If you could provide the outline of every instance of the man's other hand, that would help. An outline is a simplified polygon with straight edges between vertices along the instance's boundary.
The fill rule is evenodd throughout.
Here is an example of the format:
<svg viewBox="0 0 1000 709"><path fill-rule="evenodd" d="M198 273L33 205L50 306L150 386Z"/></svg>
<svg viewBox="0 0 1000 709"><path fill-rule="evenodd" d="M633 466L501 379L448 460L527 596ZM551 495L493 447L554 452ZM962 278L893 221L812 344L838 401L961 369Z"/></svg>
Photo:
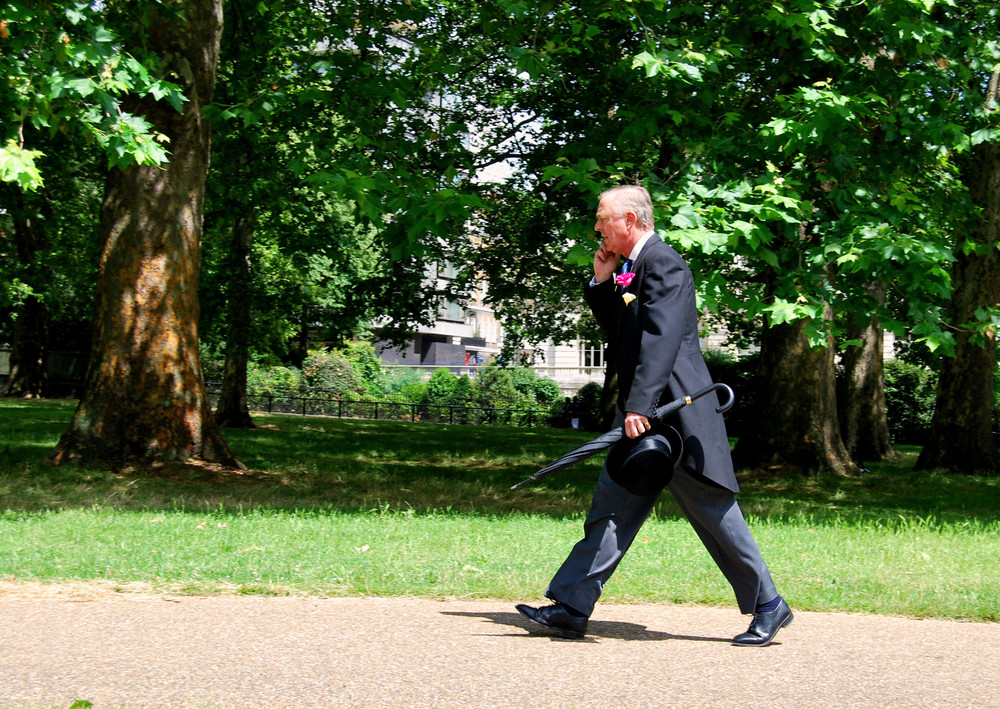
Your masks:
<svg viewBox="0 0 1000 709"><path fill-rule="evenodd" d="M635 438L641 435L650 429L651 425L648 418L644 415L634 412L628 412L625 417L624 428L625 435L629 438Z"/></svg>

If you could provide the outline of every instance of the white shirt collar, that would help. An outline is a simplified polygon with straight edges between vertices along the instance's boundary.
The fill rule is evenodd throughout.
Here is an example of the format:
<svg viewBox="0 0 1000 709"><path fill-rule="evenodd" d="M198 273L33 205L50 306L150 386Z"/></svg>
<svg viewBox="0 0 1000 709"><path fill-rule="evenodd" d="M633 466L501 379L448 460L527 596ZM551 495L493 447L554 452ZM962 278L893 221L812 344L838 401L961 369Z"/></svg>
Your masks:
<svg viewBox="0 0 1000 709"><path fill-rule="evenodd" d="M650 230L642 236L633 248L628 257L633 263L637 259L642 249L651 236L655 233L655 230Z"/></svg>

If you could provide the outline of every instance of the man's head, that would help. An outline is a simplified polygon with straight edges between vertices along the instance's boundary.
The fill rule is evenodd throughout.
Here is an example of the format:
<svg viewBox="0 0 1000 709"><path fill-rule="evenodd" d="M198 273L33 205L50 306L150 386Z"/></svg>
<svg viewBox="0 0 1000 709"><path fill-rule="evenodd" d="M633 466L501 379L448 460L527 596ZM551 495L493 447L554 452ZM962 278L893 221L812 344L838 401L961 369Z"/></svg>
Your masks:
<svg viewBox="0 0 1000 709"><path fill-rule="evenodd" d="M595 230L601 233L604 243L604 248L622 256L627 257L636 243L645 233L654 228L652 201L648 192L645 188L635 185L627 185L609 189L600 195Z"/></svg>

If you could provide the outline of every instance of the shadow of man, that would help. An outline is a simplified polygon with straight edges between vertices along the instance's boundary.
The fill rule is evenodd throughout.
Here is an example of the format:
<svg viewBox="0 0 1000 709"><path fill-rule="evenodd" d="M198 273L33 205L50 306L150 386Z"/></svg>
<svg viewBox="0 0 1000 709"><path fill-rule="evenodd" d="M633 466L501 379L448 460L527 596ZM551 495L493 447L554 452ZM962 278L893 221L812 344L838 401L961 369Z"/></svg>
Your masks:
<svg viewBox="0 0 1000 709"><path fill-rule="evenodd" d="M716 642L731 643L731 638L717 638L700 636L678 635L660 631L650 630L645 626L633 623L617 621L590 621L586 636L580 640L569 640L548 634L545 630L531 623L519 613L509 612L476 612L442 611L442 615L473 618L480 618L496 625L515 627L527 631L530 636L549 637L554 640L561 640L569 642L578 642L583 641L596 642L601 638L630 641L655 641L678 640L701 642ZM504 634L514 636L513 632Z"/></svg>

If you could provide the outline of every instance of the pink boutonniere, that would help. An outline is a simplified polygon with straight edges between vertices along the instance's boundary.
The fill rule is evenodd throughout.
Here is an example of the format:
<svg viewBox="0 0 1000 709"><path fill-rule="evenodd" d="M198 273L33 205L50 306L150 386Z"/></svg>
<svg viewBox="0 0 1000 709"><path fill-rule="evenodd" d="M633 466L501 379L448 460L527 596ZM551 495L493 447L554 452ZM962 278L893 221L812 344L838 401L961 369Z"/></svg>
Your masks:
<svg viewBox="0 0 1000 709"><path fill-rule="evenodd" d="M635 272L626 272L615 277L615 284L624 287L628 287L632 281L635 275Z"/></svg>

